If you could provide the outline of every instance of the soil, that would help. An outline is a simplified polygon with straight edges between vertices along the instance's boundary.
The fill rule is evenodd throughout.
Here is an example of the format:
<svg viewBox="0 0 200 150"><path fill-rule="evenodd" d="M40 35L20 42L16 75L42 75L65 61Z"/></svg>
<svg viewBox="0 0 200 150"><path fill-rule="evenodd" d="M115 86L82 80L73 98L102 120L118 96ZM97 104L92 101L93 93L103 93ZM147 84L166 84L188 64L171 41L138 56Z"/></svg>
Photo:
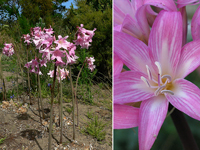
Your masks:
<svg viewBox="0 0 200 150"><path fill-rule="evenodd" d="M73 125L72 114L65 111L66 108L72 108L72 102L63 101L63 105L65 109L63 109L64 124L63 128L62 137L62 146L64 147L59 149L74 150L111 150L112 148L112 103L111 101L112 97L112 93L107 89L103 89L95 86L92 88L101 92L98 92L104 96L94 95L93 100L95 104L91 105L86 104L80 99L78 99L79 115L79 124L77 127L77 113L75 110L75 140L73 140ZM0 108L0 149L11 150L48 150L48 139L49 137L48 126L50 118L50 98L43 99L43 104L45 115L45 119L40 122L39 112L38 106L37 99L32 99L33 103L32 105L26 105L29 104L29 97L25 94L21 95L18 103L16 98L12 99L9 99L9 102L1 102ZM88 126L88 123L94 120L94 116L98 116L99 121L106 125L105 126L102 131L106 133L105 135L105 139L98 141L96 138L84 131ZM59 103L53 105L54 120L53 118L52 144L51 149L54 150L59 145L60 135L60 128L58 123L59 109ZM5 81L7 90L12 87L9 82ZM9 72L4 72L4 75L9 75ZM88 114L92 115L92 117L88 117ZM6 139L1 142L4 137Z"/></svg>

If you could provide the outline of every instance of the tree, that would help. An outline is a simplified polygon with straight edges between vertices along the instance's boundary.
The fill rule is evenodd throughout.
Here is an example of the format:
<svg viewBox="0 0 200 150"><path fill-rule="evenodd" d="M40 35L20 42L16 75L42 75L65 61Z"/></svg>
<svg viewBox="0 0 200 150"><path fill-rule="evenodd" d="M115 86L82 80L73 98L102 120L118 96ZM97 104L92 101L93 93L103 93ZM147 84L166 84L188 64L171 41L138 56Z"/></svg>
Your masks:
<svg viewBox="0 0 200 150"><path fill-rule="evenodd" d="M65 18L63 26L67 26L71 31L73 34L76 30L77 29L75 27L81 25L79 24L84 24L84 27L91 30L95 28L98 28L95 32L95 37L94 35L92 45L90 48L91 55L95 56L96 62L97 67L98 71L111 78L112 74L112 9L110 4L110 0L109 3L103 4L107 6L102 8L101 4L105 1L103 0L99 0L97 4L93 5L91 4L96 2L97 1L78 0L74 1L76 2L77 9L75 9L72 5L65 15Z"/></svg>

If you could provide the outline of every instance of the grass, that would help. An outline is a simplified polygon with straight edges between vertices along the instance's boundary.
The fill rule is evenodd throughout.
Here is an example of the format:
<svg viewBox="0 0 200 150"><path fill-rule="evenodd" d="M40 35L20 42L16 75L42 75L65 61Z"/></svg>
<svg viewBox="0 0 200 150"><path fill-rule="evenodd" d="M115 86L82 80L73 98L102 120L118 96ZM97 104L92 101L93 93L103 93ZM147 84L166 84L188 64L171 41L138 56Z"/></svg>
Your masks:
<svg viewBox="0 0 200 150"><path fill-rule="evenodd" d="M6 79L9 83L12 79L16 79L15 78L14 76L7 76Z"/></svg>
<svg viewBox="0 0 200 150"><path fill-rule="evenodd" d="M106 127L106 123L102 123L104 122L101 120L100 121L97 115L96 115L92 117L95 119L90 120L92 121L87 122L87 124L85 128L86 129L82 129L82 133L85 133L90 135L97 139L99 141L101 141L105 139L106 132L104 130L103 132L105 125Z"/></svg>
<svg viewBox="0 0 200 150"><path fill-rule="evenodd" d="M1 138L0 141L0 145L3 144L3 143L7 137L3 137L5 138Z"/></svg>

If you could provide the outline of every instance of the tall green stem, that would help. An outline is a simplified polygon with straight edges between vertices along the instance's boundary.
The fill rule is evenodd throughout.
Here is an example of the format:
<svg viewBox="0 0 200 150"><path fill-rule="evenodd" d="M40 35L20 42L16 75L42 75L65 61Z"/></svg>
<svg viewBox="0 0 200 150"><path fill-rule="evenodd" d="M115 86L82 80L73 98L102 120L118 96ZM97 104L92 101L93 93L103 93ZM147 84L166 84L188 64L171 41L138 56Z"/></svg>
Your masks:
<svg viewBox="0 0 200 150"><path fill-rule="evenodd" d="M72 78L71 65L69 68L70 78L70 82L72 90L72 98L73 112L73 140L75 140L75 110L74 103L75 105L74 98L74 91L73 93L74 90L73 85Z"/></svg>
<svg viewBox="0 0 200 150"><path fill-rule="evenodd" d="M199 150L199 149L196 142L194 138L187 122L183 114L183 113L176 109L171 113L171 117L173 121L180 138L183 146L185 150ZM173 110L173 107L170 103L169 108L169 112L172 108Z"/></svg>
<svg viewBox="0 0 200 150"><path fill-rule="evenodd" d="M51 138L52 134L52 122L53 108L54 93L55 82L56 78L56 73L57 67L55 63L54 72L53 83L53 87L51 89L51 101L50 116L50 122L49 133L49 137L48 150L51 150L51 142L52 144L51 140L52 136ZM55 60L56 62L56 59Z"/></svg>

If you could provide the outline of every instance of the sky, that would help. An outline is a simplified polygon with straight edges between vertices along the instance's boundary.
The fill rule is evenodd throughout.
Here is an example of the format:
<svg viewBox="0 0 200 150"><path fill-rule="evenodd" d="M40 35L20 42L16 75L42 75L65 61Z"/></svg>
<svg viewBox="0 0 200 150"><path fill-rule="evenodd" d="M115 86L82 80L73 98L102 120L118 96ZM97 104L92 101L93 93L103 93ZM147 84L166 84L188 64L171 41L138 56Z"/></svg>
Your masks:
<svg viewBox="0 0 200 150"><path fill-rule="evenodd" d="M72 2L75 8L75 5L73 0L71 0L67 1L69 2L64 2L61 4L67 8L70 8Z"/></svg>

